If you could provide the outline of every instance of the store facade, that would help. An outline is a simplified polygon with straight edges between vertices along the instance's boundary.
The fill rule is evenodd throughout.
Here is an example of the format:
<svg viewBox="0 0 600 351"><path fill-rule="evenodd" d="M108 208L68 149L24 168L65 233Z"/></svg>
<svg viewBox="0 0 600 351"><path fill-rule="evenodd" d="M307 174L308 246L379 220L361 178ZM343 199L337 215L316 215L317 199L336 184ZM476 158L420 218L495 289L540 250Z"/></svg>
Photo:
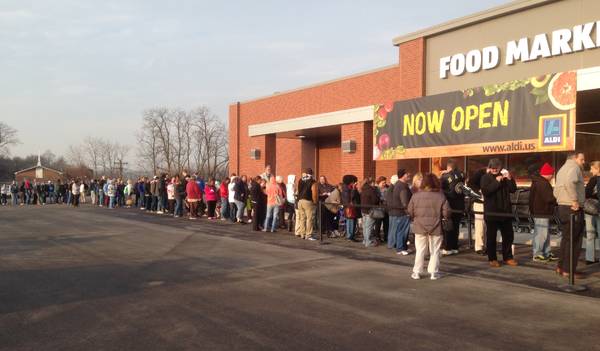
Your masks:
<svg viewBox="0 0 600 351"><path fill-rule="evenodd" d="M268 163L278 175L299 174L307 166L336 183L344 173L360 177L390 175L403 167L412 172L440 171L449 157L459 159L469 173L479 168L492 157L501 157L522 182L526 182L526 169L533 163L548 161L556 166L563 162L566 150L576 149L584 151L588 160L600 160L600 9L600 2L595 0L527 0L515 2L393 39L399 51L398 65L232 105L229 112L230 142L230 171L240 174L259 174Z"/></svg>

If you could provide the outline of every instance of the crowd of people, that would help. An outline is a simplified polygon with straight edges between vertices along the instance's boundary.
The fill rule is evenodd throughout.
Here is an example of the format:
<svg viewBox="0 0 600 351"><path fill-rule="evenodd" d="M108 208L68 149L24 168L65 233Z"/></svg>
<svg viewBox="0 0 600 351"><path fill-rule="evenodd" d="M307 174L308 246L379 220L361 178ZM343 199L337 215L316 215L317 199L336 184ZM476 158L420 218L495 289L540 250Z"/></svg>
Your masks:
<svg viewBox="0 0 600 351"><path fill-rule="evenodd" d="M388 179L384 177L359 179L352 175L345 175L341 182L332 186L324 175L316 179L311 169L305 169L299 178L289 174L285 183L283 177L271 174L271 167L267 166L263 173L253 177L233 174L218 180L211 177L206 180L198 174L159 175L131 180L116 179L104 177L87 182L78 180L41 183L28 181L2 185L2 204L25 205L65 204L76 207L89 197L91 205L110 208L135 208L157 214L196 220L201 217L213 220L229 221L242 225L251 224L254 231L274 232L283 229L294 233L298 238L314 241L318 230L330 237L341 237L356 243L362 232L362 244L367 247L383 245L404 257L415 252L412 279L423 277L425 260L429 256L427 271L433 281L439 278L440 257L458 254L460 228L465 216L465 208L474 211L475 252L487 256L490 267L517 266L512 249L514 239L512 194L518 190L513 174L504 168L501 160L495 158L467 179L455 160L450 159L440 177L432 173L412 175L402 168ZM588 264L597 262L595 247L600 225L600 215L582 212L586 199L600 199L600 162L591 162L591 176L586 186L583 175L584 154L572 152L558 172L553 187L551 181L556 171L547 163L532 170L529 203L529 210L534 222L533 248L532 259L537 262L557 262L556 273L567 276L570 260L576 268L584 232L586 236L586 260ZM562 235L558 256L551 253L549 228L557 225ZM497 231L502 236L501 253L502 260L497 259ZM569 240L572 232L575 245L573 258L569 256Z"/></svg>

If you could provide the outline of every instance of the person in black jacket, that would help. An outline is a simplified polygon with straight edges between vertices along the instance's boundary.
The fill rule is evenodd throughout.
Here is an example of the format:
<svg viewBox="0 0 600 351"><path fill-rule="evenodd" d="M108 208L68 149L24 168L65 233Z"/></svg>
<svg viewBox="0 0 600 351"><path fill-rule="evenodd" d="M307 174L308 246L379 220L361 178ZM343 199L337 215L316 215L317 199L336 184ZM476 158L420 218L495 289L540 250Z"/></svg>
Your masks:
<svg viewBox="0 0 600 351"><path fill-rule="evenodd" d="M376 206L380 204L380 195L378 190L372 183L372 179L367 177L363 182L360 194L360 201L361 205L370 206ZM377 246L377 241L374 242L370 239L374 229L375 219L372 215L376 209L369 207L362 207L363 229L363 244L367 247L374 245Z"/></svg>
<svg viewBox="0 0 600 351"><path fill-rule="evenodd" d="M512 207L510 194L516 192L517 189L516 184L510 172L502 168L502 162L497 158L490 160L488 167L490 171L481 178L481 190L484 197L484 215L486 224L487 246L486 244L489 262L491 267L500 267L497 257L496 250L496 243L497 231L500 230L502 238L502 256L504 261L507 265L514 266L519 265L514 259L512 253L512 246L514 238L514 234L512 224ZM494 213L506 214L509 216L500 216L494 215Z"/></svg>
<svg viewBox="0 0 600 351"><path fill-rule="evenodd" d="M243 215L248 195L248 188L246 184L247 180L246 176L242 174L242 176L235 179L234 192L235 192L234 197L235 206L237 207L237 223L244 224L246 223L243 220Z"/></svg>
<svg viewBox="0 0 600 351"><path fill-rule="evenodd" d="M554 169L550 164L545 163L538 172L534 172L531 176L532 182L529 195L529 208L530 214L534 219L533 254L533 261L540 262L556 261L558 258L551 253L549 230L550 222L550 216L554 215L557 202L554 196L552 186L550 182L554 174Z"/></svg>
<svg viewBox="0 0 600 351"><path fill-rule="evenodd" d="M250 196L253 208L252 217L252 226L254 231L260 231L263 229L262 226L265 222L266 212L266 202L265 185L266 187L265 181L260 175L252 179L250 189Z"/></svg>
<svg viewBox="0 0 600 351"><path fill-rule="evenodd" d="M451 214L452 225L452 230L448 231L444 231L444 248L441 253L444 255L453 255L458 254L460 223L463 217L463 213L465 209L465 198L462 192L457 191L457 187L465 184L465 177L463 172L458 167L456 160L450 158L447 162L447 168L441 177L441 186L450 206L453 211Z"/></svg>

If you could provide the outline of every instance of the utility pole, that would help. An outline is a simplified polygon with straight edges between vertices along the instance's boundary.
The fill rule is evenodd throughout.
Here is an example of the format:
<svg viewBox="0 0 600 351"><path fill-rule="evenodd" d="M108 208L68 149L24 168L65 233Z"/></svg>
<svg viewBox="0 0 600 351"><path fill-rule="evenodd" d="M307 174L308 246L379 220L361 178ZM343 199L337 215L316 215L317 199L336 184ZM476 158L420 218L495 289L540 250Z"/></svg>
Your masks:
<svg viewBox="0 0 600 351"><path fill-rule="evenodd" d="M122 159L117 160L119 161L115 161L114 165L116 166L119 171L119 178L123 179L123 172L124 166L128 165L128 163L123 161Z"/></svg>

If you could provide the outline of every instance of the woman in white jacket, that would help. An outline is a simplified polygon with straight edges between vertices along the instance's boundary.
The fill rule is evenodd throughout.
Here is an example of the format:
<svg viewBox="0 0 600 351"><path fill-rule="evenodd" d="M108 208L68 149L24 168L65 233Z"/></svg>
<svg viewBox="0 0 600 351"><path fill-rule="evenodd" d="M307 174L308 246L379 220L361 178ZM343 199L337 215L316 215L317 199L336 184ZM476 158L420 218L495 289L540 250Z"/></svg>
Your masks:
<svg viewBox="0 0 600 351"><path fill-rule="evenodd" d="M80 195L80 187L79 180L76 180L72 185L71 190L72 196L73 206L76 207L79 205Z"/></svg>

